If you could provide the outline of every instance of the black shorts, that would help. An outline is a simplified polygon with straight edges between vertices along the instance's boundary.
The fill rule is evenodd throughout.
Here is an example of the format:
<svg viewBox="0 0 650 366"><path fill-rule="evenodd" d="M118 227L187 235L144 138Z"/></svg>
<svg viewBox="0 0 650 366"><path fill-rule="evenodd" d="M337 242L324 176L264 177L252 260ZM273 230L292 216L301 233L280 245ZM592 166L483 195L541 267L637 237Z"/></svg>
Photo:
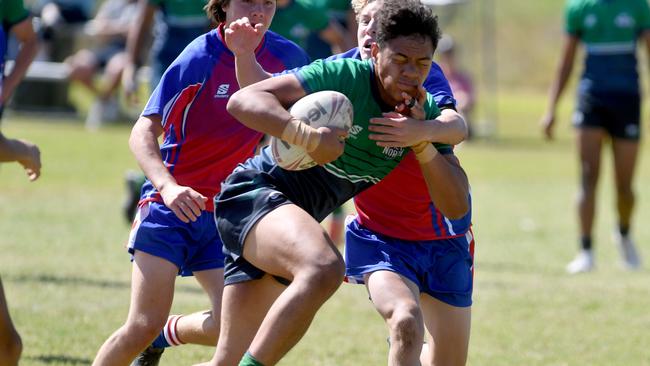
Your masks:
<svg viewBox="0 0 650 366"><path fill-rule="evenodd" d="M274 178L270 175L256 170L239 170L230 175L222 184L221 193L214 198L215 206L214 216L223 244L223 251L225 256L224 277L224 284L228 285L258 279L264 276L265 272L244 259L242 255L245 240L250 229L264 216L279 206L292 203L283 193L279 191ZM287 283L279 279L281 283Z"/></svg>
<svg viewBox="0 0 650 366"><path fill-rule="evenodd" d="M578 95L577 108L573 117L573 125L578 128L601 128L607 131L610 137L638 141L641 135L640 118L640 112L641 106L640 95L636 94L621 94L599 95L589 94L584 93Z"/></svg>

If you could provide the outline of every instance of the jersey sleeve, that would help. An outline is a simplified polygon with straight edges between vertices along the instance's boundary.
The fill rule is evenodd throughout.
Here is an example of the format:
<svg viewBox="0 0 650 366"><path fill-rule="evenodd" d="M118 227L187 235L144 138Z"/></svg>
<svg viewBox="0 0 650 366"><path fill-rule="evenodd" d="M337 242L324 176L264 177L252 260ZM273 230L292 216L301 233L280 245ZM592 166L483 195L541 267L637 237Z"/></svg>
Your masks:
<svg viewBox="0 0 650 366"><path fill-rule="evenodd" d="M20 22L27 18L29 15L29 13L25 7L22 0L2 0L1 2L3 18L1 20L3 24L2 25L7 29Z"/></svg>
<svg viewBox="0 0 650 366"><path fill-rule="evenodd" d="M347 60L340 60L324 62L323 60L318 60L298 70L295 74L308 94L325 90L331 90L338 91L347 95L352 94L352 86L359 83L351 82L357 79L359 75L359 70Z"/></svg>
<svg viewBox="0 0 650 366"><path fill-rule="evenodd" d="M291 42L289 48L285 52L284 58L284 63L286 67L286 70L292 70L309 64L311 60L307 53L304 50L294 43Z"/></svg>
<svg viewBox="0 0 650 366"><path fill-rule="evenodd" d="M199 93L213 66L207 56L199 57L194 57L191 49L192 43L170 66L163 75L159 83L154 90L150 98L141 115L143 116L160 115L162 119L162 124L164 128L170 119L178 117L179 110L183 110L186 106L190 104Z"/></svg>
<svg viewBox="0 0 650 366"><path fill-rule="evenodd" d="M575 0L568 0L565 7L565 29L568 34L575 36L580 36L582 32L582 18L580 2Z"/></svg>
<svg viewBox="0 0 650 366"><path fill-rule="evenodd" d="M431 69L423 85L427 92L432 95L437 106L440 108L447 106L451 106L455 108L456 104L451 88L440 66L434 62L431 67Z"/></svg>

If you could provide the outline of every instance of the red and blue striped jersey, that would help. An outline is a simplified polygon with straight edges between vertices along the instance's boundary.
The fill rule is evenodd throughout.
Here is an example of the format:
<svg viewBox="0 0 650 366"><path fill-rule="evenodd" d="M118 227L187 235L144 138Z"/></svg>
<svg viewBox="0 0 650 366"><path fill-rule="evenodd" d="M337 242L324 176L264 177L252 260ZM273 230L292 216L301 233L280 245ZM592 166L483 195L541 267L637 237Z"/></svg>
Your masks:
<svg viewBox="0 0 650 366"><path fill-rule="evenodd" d="M356 196L354 202L358 215L359 222L364 226L375 232L398 239L413 241L423 241L443 239L465 235L471 227L471 201L469 211L463 218L452 220L446 217L436 208L431 199L419 165L413 153L409 152L396 168L379 182ZM455 103L450 86L440 67L434 62L424 84L425 89L432 95L439 108L454 107ZM334 60L342 58L361 58L357 47L347 52L330 57L326 60Z"/></svg>
<svg viewBox="0 0 650 366"><path fill-rule="evenodd" d="M226 107L229 97L239 89L235 71L234 55L228 50L222 36L223 25L199 37L189 44L164 73L160 82L153 92L141 116L161 115L164 132L160 150L164 164L180 185L189 186L207 197L207 211L213 211L213 197L220 192L221 183L239 163L254 155L255 149L264 134L244 126L226 111ZM305 52L293 43L269 30L256 51L256 59L267 72L275 73L307 64L309 60ZM143 186L141 201L162 201L162 197L148 179Z"/></svg>

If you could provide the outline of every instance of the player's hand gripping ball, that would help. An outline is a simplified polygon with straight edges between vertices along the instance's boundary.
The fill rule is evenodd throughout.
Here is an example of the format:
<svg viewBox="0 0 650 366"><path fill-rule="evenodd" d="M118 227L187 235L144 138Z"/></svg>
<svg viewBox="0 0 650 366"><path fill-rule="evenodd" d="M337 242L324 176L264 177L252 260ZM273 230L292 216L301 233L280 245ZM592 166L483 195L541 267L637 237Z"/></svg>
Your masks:
<svg viewBox="0 0 650 366"><path fill-rule="evenodd" d="M351 128L353 121L353 107L351 102L344 94L334 91L320 91L306 96L297 101L290 109L291 115L300 119L314 128L325 127L336 127L345 129L346 131ZM273 157L280 167L289 170L302 170L310 168L318 164L309 156L304 148L290 144L278 138L272 137L270 146Z"/></svg>

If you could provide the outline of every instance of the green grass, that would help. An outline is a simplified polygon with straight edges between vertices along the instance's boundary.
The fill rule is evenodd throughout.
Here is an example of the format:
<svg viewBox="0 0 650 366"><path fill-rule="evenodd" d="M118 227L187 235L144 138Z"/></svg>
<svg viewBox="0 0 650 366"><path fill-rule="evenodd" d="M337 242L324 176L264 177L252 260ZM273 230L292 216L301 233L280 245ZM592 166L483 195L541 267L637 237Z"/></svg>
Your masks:
<svg viewBox="0 0 650 366"><path fill-rule="evenodd" d="M457 152L469 175L474 197L474 228L477 240L473 323L469 365L650 365L648 270L629 274L618 267L618 255L609 238L614 226L611 163L608 153L600 187L596 235L598 272L574 277L564 275L564 266L576 251L576 222L573 205L577 181L575 152L568 120L570 103L563 104L558 139L550 144L541 140L537 121L544 108L543 94L513 93L500 97L498 134L490 140L479 140L462 145ZM82 365L90 363L102 341L124 321L128 307L130 266L124 246L129 230L121 215L124 170L136 167L127 147L128 127L124 125L107 128L97 133L86 132L79 121L52 121L8 115L2 127L5 134L34 140L43 148L43 177L36 183L28 183L17 164L4 164L0 169L0 244L3 250L0 268L13 317L25 343L22 365ZM345 284L321 310L303 341L282 361L281 365L385 365L386 331L380 318L371 307L363 287ZM649 189L650 169L642 157L637 178L638 206L634 234L646 259L650 257L650 228L643 224L650 218ZM206 308L209 302L190 278L179 280L173 311L186 313ZM210 358L212 348L188 346L166 352L162 365L187 365ZM644 144L643 155L650 153Z"/></svg>

